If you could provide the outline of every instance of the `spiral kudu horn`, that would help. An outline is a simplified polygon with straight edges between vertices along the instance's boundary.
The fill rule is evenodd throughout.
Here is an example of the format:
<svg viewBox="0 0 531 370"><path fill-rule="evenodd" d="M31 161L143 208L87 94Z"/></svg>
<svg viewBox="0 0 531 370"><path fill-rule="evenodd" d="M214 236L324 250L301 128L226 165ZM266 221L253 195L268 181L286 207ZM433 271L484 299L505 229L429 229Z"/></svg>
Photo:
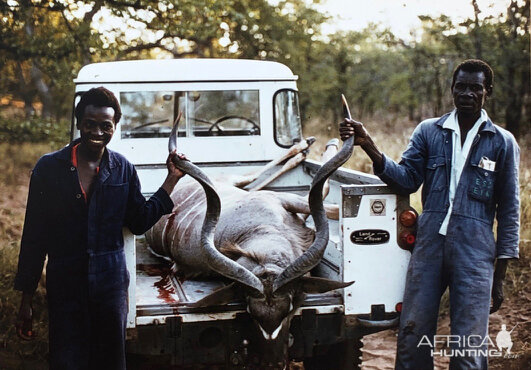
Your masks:
<svg viewBox="0 0 531 370"><path fill-rule="evenodd" d="M314 177L309 195L309 204L310 210L316 229L315 239L312 245L277 277L273 284L273 291L277 290L291 281L305 274L317 265L323 257L329 238L329 233L328 220L323 205L322 192L324 184L329 176L350 158L354 145L354 134L350 138L345 141L340 151L320 168ZM342 95L343 110L350 118L350 114L345 97Z"/></svg>
<svg viewBox="0 0 531 370"><path fill-rule="evenodd" d="M221 201L212 183L205 173L188 160L183 160L174 155L173 160L174 165L180 170L198 181L203 188L205 192L207 203L207 209L201 232L201 243L207 265L213 270L226 277L263 293L263 286L261 282L255 275L245 268L219 252L213 243L215 231L221 210ZM179 113L171 133L168 147L170 152L176 150L177 146L177 127L182 114Z"/></svg>

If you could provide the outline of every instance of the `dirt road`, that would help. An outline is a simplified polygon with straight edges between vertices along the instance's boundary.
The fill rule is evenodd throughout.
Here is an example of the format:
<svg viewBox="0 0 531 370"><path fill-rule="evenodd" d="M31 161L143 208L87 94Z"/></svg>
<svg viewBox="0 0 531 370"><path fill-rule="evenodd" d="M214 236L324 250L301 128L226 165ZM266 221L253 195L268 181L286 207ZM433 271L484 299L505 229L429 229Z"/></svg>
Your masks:
<svg viewBox="0 0 531 370"><path fill-rule="evenodd" d="M506 299L501 309L490 316L489 335L494 343L496 343L496 336L501 329L501 325L505 324L510 331L517 324L511 335L513 346L510 356L503 350L503 357L489 359L489 368L509 370L531 369L531 288L528 283L517 295ZM388 330L364 337L363 357L362 370L385 370L394 368L397 330ZM450 321L448 315L444 315L439 321L437 333L443 335L450 334ZM447 357L435 356L435 369L448 369L449 360Z"/></svg>

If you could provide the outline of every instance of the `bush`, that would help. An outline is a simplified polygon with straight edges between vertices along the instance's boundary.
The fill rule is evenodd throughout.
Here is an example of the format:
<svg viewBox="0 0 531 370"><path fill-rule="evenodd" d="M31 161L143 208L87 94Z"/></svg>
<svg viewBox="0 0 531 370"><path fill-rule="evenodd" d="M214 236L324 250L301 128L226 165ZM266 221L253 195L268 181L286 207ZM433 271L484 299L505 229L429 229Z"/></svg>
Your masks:
<svg viewBox="0 0 531 370"><path fill-rule="evenodd" d="M57 143L63 145L69 141L70 123L66 121L53 122L35 118L28 120L20 120L0 118L0 142L19 143L27 142L36 143L48 143L55 147Z"/></svg>

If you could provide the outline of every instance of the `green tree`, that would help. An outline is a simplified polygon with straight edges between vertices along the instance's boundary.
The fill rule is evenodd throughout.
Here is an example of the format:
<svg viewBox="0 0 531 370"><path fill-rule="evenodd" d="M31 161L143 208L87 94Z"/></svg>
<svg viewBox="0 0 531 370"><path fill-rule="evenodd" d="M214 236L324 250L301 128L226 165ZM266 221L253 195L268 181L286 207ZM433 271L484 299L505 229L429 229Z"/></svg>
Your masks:
<svg viewBox="0 0 531 370"><path fill-rule="evenodd" d="M308 57L314 40L325 17L311 8L305 0L287 0L272 4L265 0L160 0L97 0L82 2L71 0L10 0L0 2L0 29L2 36L0 43L0 71L6 78L2 80L2 91L9 91L12 96L26 101L27 116L32 116L31 103L37 101L43 103L43 116L63 117L71 109L72 79L81 66L93 62L121 59L133 59L166 56L177 58L184 57L239 57L276 60L292 65L297 73L305 74L308 69Z"/></svg>
<svg viewBox="0 0 531 370"><path fill-rule="evenodd" d="M318 92L313 91L305 104L312 113L331 115L335 121L340 111L327 111L326 106L337 106L338 91L344 92L352 103L352 109L359 118L388 112L406 115L417 122L427 117L440 115L453 107L450 91L453 70L463 59L482 58L492 66L495 73L494 94L487 102L487 109L494 120L504 125L517 136L528 129L531 120L529 32L529 0L511 1L506 12L495 17L482 17L482 12L476 1L472 0L470 5L474 10L474 17L456 25L448 16L430 17L421 15L422 27L414 32L411 40L403 40L377 25L372 25L361 32L338 33L329 37L329 43L324 43L315 48L310 73L323 86ZM320 81L319 76L325 76L326 81Z"/></svg>
<svg viewBox="0 0 531 370"><path fill-rule="evenodd" d="M511 1L505 14L501 14L496 17L480 18L481 10L476 1L472 0L471 5L474 9L474 18L466 20L458 25L454 25L451 21L442 17L436 19L426 18L431 24L425 28L433 40L439 38L439 42L446 52L445 58L453 69L462 59L477 58L487 61L493 68L495 75L493 96L487 102L487 106L490 116L497 121L504 123L507 128L517 136L523 132L522 123L528 127L531 119L529 107L530 101L530 90L529 13L530 1Z"/></svg>
<svg viewBox="0 0 531 370"><path fill-rule="evenodd" d="M26 103L28 117L33 114L31 103L42 102L44 117L65 118L71 109L72 80L82 65L100 61L162 57L226 57L274 60L288 65L300 77L299 82L301 108L304 117L320 116L336 121L341 117L338 95L345 92L358 118L390 112L394 115L407 115L412 121L440 114L453 107L449 92L452 71L460 60L468 58L483 58L493 66L496 73L494 95L488 102L489 114L499 122L506 122L507 127L517 135L530 120L531 109L529 95L529 0L511 0L506 12L495 17L482 18L482 11L475 0L470 1L475 15L461 24L454 24L449 17L421 17L422 27L414 36L412 41L400 39L379 25L372 25L361 31L321 36L321 26L328 18L315 10L308 0L159 0L95 0L83 2L72 0L0 0L0 56L1 90Z"/></svg>

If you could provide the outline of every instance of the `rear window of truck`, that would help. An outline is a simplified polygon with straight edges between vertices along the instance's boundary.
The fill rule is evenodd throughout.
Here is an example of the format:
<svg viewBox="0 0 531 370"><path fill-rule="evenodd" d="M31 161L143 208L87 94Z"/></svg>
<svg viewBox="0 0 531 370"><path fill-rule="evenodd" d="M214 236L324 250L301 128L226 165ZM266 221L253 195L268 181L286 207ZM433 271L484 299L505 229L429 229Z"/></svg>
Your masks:
<svg viewBox="0 0 531 370"><path fill-rule="evenodd" d="M259 90L224 90L222 91L137 91L120 93L120 102L123 116L121 122L121 138L149 138L168 137L171 131L173 123L181 110L182 115L178 133L182 137L227 136L237 136L260 135Z"/></svg>

